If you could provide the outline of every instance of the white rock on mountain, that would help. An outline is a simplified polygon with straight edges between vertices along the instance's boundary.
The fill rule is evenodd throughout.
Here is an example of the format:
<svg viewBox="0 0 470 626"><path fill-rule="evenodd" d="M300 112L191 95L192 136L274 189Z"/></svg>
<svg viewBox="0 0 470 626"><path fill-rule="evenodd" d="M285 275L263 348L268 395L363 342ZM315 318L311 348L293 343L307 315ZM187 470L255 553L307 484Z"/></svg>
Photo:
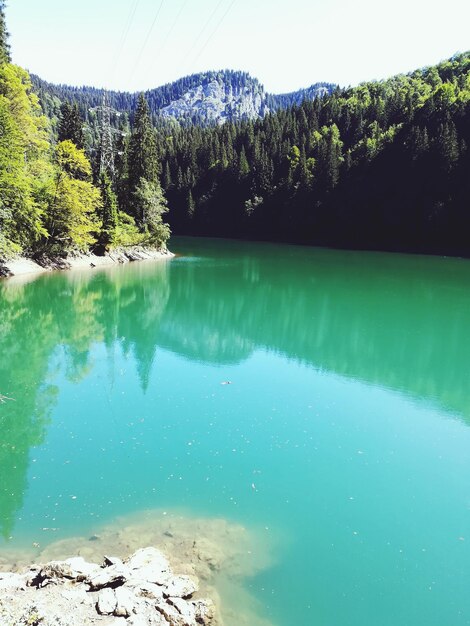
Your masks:
<svg viewBox="0 0 470 626"><path fill-rule="evenodd" d="M209 82L190 89L178 99L173 101L160 111L163 116L180 119L198 116L206 122L215 122L220 124L233 119L251 119L264 117L269 110L266 103L266 95L259 88L247 86L234 87L229 83L225 83L216 79Z"/></svg>

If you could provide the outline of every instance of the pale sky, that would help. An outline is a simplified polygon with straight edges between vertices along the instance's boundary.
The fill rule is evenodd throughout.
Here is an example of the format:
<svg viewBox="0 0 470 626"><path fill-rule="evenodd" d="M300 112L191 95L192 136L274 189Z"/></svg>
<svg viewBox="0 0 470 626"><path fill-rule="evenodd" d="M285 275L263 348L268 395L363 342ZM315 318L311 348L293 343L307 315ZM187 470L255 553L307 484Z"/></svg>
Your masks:
<svg viewBox="0 0 470 626"><path fill-rule="evenodd" d="M247 71L260 80L271 93L281 93L308 86L317 81L333 82L345 86L372 79L379 79L435 63L456 53L470 49L470 0L354 0L188 0L9 0L7 15L14 62L52 82L136 91L159 86L189 74L212 69L235 69Z"/></svg>

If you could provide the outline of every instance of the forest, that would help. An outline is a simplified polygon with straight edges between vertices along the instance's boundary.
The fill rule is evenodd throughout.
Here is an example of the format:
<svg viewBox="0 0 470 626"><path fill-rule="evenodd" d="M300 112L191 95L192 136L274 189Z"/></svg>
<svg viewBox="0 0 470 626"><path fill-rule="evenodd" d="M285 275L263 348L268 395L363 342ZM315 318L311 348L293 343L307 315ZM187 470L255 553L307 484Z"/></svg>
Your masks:
<svg viewBox="0 0 470 626"><path fill-rule="evenodd" d="M470 199L470 53L464 53L434 66L379 82L373 82L346 89L337 88L333 93L269 115L264 119L207 129L197 127L162 129L159 134L159 150L162 167L162 183L170 205L169 224L177 233L283 241L339 247L469 255Z"/></svg>
<svg viewBox="0 0 470 626"><path fill-rule="evenodd" d="M104 131L99 135L93 162L84 149L83 126L77 106L65 102L56 134L42 109L27 71L11 63L11 59L4 10L4 2L0 2L0 259L22 254L36 258L58 256L92 250L102 253L112 247L138 245L164 247L169 236L169 230L162 217L168 208L159 182L156 137L151 123L148 105L143 97L139 100L128 142L132 163L125 181L120 179L121 200L125 189L125 204L117 202L112 137Z"/></svg>
<svg viewBox="0 0 470 626"><path fill-rule="evenodd" d="M22 253L33 256L67 253L91 248L98 252L137 243L164 246L170 233L277 241L347 248L376 249L469 256L470 198L470 53L459 54L439 64L385 80L342 89L325 84L322 96L306 90L283 96L264 118L208 125L161 119L157 108L196 83L196 75L146 94L108 94L108 104L103 107L103 92L63 86L56 87L32 77L11 62L2 3L0 13L0 256ZM236 84L248 79L243 72L231 72L228 77Z"/></svg>

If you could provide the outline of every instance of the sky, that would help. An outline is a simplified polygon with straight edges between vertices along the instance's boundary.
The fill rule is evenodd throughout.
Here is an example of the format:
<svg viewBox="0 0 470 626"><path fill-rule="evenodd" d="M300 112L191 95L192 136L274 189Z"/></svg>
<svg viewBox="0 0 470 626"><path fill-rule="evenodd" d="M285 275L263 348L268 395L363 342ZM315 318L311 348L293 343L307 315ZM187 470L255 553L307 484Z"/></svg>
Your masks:
<svg viewBox="0 0 470 626"><path fill-rule="evenodd" d="M103 87L125 91L136 91L156 87L195 72L222 69L244 70L260 80L270 93L285 93L323 80L344 86L355 85L363 81L384 78L436 63L455 54L470 49L470 0L458 0L274 0L8 0L7 18L11 39L13 61L50 82Z"/></svg>

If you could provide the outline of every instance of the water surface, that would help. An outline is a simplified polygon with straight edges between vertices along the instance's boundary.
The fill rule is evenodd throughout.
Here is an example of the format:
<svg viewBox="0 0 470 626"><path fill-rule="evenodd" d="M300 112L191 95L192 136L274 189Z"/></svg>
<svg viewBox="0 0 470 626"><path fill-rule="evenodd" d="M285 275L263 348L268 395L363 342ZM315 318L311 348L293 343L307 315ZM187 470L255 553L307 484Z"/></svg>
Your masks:
<svg viewBox="0 0 470 626"><path fill-rule="evenodd" d="M273 565L245 582L247 589L260 599L264 615L276 626L462 626L470 623L470 263L464 260L322 250L295 247L210 240L178 239L170 247L181 256L169 262L142 263L120 268L62 273L0 283L0 393L11 398L0 406L0 553L77 534L92 534L100 525L144 509L183 510L189 515L227 518L272 538Z"/></svg>

